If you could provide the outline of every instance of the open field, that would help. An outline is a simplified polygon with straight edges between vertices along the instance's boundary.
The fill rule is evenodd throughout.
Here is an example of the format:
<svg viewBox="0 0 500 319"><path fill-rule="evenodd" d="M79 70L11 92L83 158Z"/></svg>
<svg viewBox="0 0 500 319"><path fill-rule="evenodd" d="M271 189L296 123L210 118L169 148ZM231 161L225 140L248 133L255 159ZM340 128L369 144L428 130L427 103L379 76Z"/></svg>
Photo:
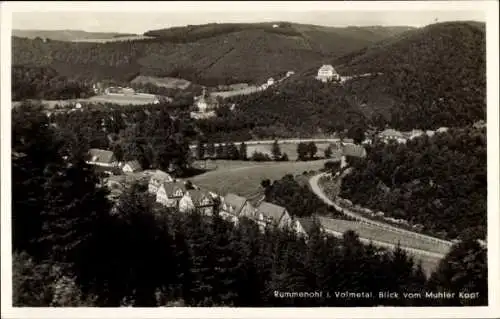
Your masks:
<svg viewBox="0 0 500 319"><path fill-rule="evenodd" d="M147 84L147 83L155 85L161 87L176 89L180 89L184 90L191 85L190 81L183 79L171 77L159 77L139 75L130 82L136 84Z"/></svg>
<svg viewBox="0 0 500 319"><path fill-rule="evenodd" d="M395 245L399 242L402 247L412 248L426 251L444 255L449 251L450 247L446 245L442 245L428 241L420 240L416 238L410 237L404 234L388 231L385 229L371 226L354 221L349 221L336 219L332 219L320 217L320 219L325 226L327 228L337 232L343 233L348 230L353 230L361 237L366 239L388 243Z"/></svg>
<svg viewBox="0 0 500 319"><path fill-rule="evenodd" d="M277 180L288 174L301 174L305 171L317 170L322 169L326 160L318 160L307 162L283 162L261 163L241 161L217 161L218 165L217 169L194 177L190 179L194 184L215 192L221 195L224 195L229 192L235 193L239 195L251 198L256 196L256 194L260 194L261 188L260 184L263 179Z"/></svg>
<svg viewBox="0 0 500 319"><path fill-rule="evenodd" d="M57 100L41 100L40 102L45 105L49 108L53 108L57 105L62 106L73 106L76 102L83 103L110 103L122 105L142 105L151 104L155 101L155 96L151 94L141 94L127 95L111 94L109 95L99 95L84 99ZM18 101L13 101L12 106L14 107L22 103Z"/></svg>
<svg viewBox="0 0 500 319"><path fill-rule="evenodd" d="M401 234L386 231L386 230L371 227L356 222L350 221L319 217L321 223L325 228L338 234L339 236L349 230L355 231L359 236L362 242L367 243L371 242L376 246L393 249L399 242L401 246L408 254L412 256L417 263L421 263L423 269L427 276L433 273L438 266L440 261L449 250L449 247L434 245L421 241L417 241L412 238L408 238ZM424 250L429 253L422 252Z"/></svg>

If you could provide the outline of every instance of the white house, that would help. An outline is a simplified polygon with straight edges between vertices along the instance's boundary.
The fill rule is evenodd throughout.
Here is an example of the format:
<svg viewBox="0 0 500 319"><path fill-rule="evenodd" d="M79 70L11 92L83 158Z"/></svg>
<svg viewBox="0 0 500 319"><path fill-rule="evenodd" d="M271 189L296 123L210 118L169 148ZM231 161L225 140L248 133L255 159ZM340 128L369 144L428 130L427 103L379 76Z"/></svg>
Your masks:
<svg viewBox="0 0 500 319"><path fill-rule="evenodd" d="M279 228L292 227L292 219L286 208L278 205L273 204L268 202L262 201L258 206L256 210L255 218L260 230L263 231L268 227L276 226Z"/></svg>
<svg viewBox="0 0 500 319"><path fill-rule="evenodd" d="M137 160L132 160L134 161L129 161L124 164L122 168L123 172L127 173L131 173L141 171L142 169L141 165L140 164Z"/></svg>
<svg viewBox="0 0 500 319"><path fill-rule="evenodd" d="M230 221L236 224L239 218L243 216L250 218L253 218L255 213L255 209L248 199L234 194L228 193L222 200L221 206L220 215L223 219Z"/></svg>
<svg viewBox="0 0 500 319"><path fill-rule="evenodd" d="M164 182L158 189L156 196L156 202L161 204L167 207L178 207L179 202L185 194L187 190L185 184L182 182Z"/></svg>
<svg viewBox="0 0 500 319"><path fill-rule="evenodd" d="M437 129L436 132L439 133L443 133L448 131L450 129L446 127L441 127Z"/></svg>
<svg viewBox="0 0 500 319"><path fill-rule="evenodd" d="M152 194L156 194L159 188L162 184L166 182L169 183L173 182L174 180L171 175L160 170L157 170L151 177L148 186L148 191Z"/></svg>
<svg viewBox="0 0 500 319"><path fill-rule="evenodd" d="M324 65L319 68L316 79L319 80L323 82L327 82L335 80L336 81L340 80L340 76L336 71L332 65Z"/></svg>
<svg viewBox="0 0 500 319"><path fill-rule="evenodd" d="M118 166L118 162L113 152L111 151L104 150L98 149L90 149L88 154L89 158L90 159L85 162L90 165L94 165L106 167L116 167Z"/></svg>
<svg viewBox="0 0 500 319"><path fill-rule="evenodd" d="M267 85L270 86L274 85L275 83L274 77L273 79L272 77L267 80Z"/></svg>
<svg viewBox="0 0 500 319"><path fill-rule="evenodd" d="M286 73L286 77L289 77L295 74L295 72L293 71L289 71Z"/></svg>
<svg viewBox="0 0 500 319"><path fill-rule="evenodd" d="M388 143L391 141L395 141L399 143L406 143L406 139L404 135L400 132L396 130L392 129L386 129L378 135L380 139L386 143Z"/></svg>
<svg viewBox="0 0 500 319"><path fill-rule="evenodd" d="M194 212L196 211L203 215L207 216L211 216L213 215L215 203L213 198L209 192L202 190L196 189L188 190L180 200L179 203L179 211L184 213L189 212Z"/></svg>

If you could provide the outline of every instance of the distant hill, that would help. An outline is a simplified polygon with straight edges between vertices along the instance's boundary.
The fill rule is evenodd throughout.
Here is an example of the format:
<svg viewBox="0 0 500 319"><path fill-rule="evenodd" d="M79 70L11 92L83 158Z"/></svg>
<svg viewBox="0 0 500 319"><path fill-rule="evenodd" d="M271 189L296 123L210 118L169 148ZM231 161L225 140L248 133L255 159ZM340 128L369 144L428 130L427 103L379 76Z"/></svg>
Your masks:
<svg viewBox="0 0 500 319"><path fill-rule="evenodd" d="M123 37L138 36L134 34L117 33L97 32L88 32L81 30L25 30L13 29L11 34L15 37L27 38L29 39L42 38L60 41L78 41L92 39L110 39L119 37Z"/></svg>
<svg viewBox="0 0 500 319"><path fill-rule="evenodd" d="M369 73L382 75L375 75L346 82L344 88L351 102L362 106L363 113L369 118L382 118L392 126L401 129L424 128L435 128L441 126L457 126L468 125L475 121L486 118L486 56L484 23L474 22L447 22L430 25L426 27L401 33L371 46L330 61L341 75L356 75ZM312 77L318 68L312 68L302 73L302 77Z"/></svg>
<svg viewBox="0 0 500 319"><path fill-rule="evenodd" d="M13 37L13 63L41 65L51 67L59 73L72 79L130 81L138 75L181 78L196 83L211 85L238 83L261 83L272 75L320 64L406 31L410 27L358 27L338 28L277 22L273 23L241 24L213 24L147 31L143 36L155 38L149 39L111 43L73 43L54 41L31 40L17 37Z"/></svg>

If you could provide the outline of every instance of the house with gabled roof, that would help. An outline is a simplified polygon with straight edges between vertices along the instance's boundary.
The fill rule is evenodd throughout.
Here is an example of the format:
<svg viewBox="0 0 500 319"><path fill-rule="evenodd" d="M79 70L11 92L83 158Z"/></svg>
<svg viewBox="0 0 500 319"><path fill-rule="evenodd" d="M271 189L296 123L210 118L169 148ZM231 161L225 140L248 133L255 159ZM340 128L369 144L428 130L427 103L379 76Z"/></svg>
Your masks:
<svg viewBox="0 0 500 319"><path fill-rule="evenodd" d="M255 208L247 198L239 196L235 194L229 193L222 199L221 205L220 216L224 219L232 222L237 223L239 218L244 216L249 218L253 218L255 213Z"/></svg>
<svg viewBox="0 0 500 319"><path fill-rule="evenodd" d="M187 191L187 189L184 182L164 182L158 189L156 196L156 202L161 204L164 206L172 208L178 208L179 202L183 197Z"/></svg>
<svg viewBox="0 0 500 319"><path fill-rule="evenodd" d="M90 165L94 165L106 167L114 167L118 166L118 162L113 152L111 151L99 149L90 149L88 153L88 160L85 162Z"/></svg>
<svg viewBox="0 0 500 319"><path fill-rule="evenodd" d="M191 189L186 192L179 202L179 211L184 213L191 212L197 212L203 215L208 216L212 216L214 212L215 204L214 199L211 194L207 191L199 189Z"/></svg>
<svg viewBox="0 0 500 319"><path fill-rule="evenodd" d="M302 217L300 218L295 218L293 224L293 228L299 237L304 237L302 238L308 239L309 238L311 233L315 227L315 221L313 217Z"/></svg>
<svg viewBox="0 0 500 319"><path fill-rule="evenodd" d="M140 161L134 160L126 162L125 162L122 168L123 172L128 173L132 173L137 172L142 170L142 167L139 162Z"/></svg>
<svg viewBox="0 0 500 319"><path fill-rule="evenodd" d="M271 227L276 226L279 228L292 227L292 219L290 215L285 207L274 204L265 201L261 201L256 210L255 218L257 223L262 232L267 227Z"/></svg>
<svg viewBox="0 0 500 319"><path fill-rule="evenodd" d="M160 186L164 183L169 183L174 181L174 178L169 174L160 170L156 170L156 171L151 177L148 185L148 189L149 193L154 194L156 194Z"/></svg>
<svg viewBox="0 0 500 319"><path fill-rule="evenodd" d="M319 69L317 74L316 79L321 81L324 82L328 82L334 80L338 81L339 79L340 81L340 76L337 72L332 65L322 65Z"/></svg>

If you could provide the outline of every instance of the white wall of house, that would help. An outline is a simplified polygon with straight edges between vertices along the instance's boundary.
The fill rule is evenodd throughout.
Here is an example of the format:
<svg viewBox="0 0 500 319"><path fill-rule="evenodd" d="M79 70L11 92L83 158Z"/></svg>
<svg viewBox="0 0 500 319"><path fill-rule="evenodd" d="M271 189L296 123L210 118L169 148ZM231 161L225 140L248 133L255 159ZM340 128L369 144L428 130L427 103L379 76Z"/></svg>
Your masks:
<svg viewBox="0 0 500 319"><path fill-rule="evenodd" d="M183 213L189 212L193 212L195 208L195 207L191 198L189 195L190 194L185 194L179 201L179 211Z"/></svg>

